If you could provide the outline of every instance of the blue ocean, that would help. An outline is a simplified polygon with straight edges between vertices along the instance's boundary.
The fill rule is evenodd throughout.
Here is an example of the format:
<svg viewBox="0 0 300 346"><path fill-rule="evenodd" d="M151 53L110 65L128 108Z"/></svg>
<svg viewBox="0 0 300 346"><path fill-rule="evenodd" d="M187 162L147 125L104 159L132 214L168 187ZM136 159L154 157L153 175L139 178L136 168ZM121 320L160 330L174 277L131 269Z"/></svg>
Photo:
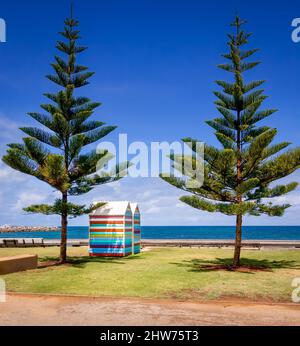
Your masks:
<svg viewBox="0 0 300 346"><path fill-rule="evenodd" d="M141 226L142 238L145 239L233 239L235 232L235 226ZM243 239L253 240L255 239L260 240L300 240L300 226L243 226ZM6 233L0 233L0 238L33 238L56 239L60 238L60 231L54 231L52 232L28 232ZM68 235L69 239L88 239L88 227L68 227Z"/></svg>

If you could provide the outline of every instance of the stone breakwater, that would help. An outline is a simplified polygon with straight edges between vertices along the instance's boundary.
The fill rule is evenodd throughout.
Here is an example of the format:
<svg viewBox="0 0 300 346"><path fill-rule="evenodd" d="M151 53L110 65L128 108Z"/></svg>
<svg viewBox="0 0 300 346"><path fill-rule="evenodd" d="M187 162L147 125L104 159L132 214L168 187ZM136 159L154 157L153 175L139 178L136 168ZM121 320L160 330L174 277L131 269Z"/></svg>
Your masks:
<svg viewBox="0 0 300 346"><path fill-rule="evenodd" d="M0 233L7 233L26 232L44 232L59 231L60 229L60 228L55 226L51 227L41 226L14 226L6 225L4 226L0 226Z"/></svg>

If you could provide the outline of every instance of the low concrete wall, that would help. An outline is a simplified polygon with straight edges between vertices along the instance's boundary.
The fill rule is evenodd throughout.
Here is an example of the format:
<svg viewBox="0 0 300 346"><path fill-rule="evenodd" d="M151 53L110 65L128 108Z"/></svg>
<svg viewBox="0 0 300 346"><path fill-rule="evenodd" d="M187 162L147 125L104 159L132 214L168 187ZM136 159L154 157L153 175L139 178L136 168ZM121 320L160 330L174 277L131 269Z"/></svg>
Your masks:
<svg viewBox="0 0 300 346"><path fill-rule="evenodd" d="M2 275L16 272L28 270L32 269L36 269L38 264L38 259L37 255L21 255L23 256L5 257L0 257L0 275Z"/></svg>

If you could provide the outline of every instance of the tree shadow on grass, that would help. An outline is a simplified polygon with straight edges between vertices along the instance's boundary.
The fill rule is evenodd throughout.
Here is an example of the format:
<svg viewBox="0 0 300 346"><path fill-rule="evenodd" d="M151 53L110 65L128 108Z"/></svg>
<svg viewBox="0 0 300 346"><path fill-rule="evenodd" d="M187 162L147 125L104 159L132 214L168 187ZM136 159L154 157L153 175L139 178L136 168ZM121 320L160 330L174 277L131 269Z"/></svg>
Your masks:
<svg viewBox="0 0 300 346"><path fill-rule="evenodd" d="M208 260L196 259L188 260L178 263L171 263L180 267L184 267L189 269L189 271L196 272L223 271L233 271L248 274L253 274L260 271L271 272L275 269L300 269L300 265L294 261L282 260L276 261L264 260L266 259L261 260L249 258L242 258L240 267L237 268L233 266L233 262L232 258L217 258L214 260Z"/></svg>
<svg viewBox="0 0 300 346"><path fill-rule="evenodd" d="M78 268L85 268L88 263L107 263L118 264L120 265L125 264L129 261L140 259L140 257L139 256L117 257L99 257L79 256L69 257L67 263L63 265L66 266L70 266ZM56 257L47 256L40 259L39 258L40 263L38 269L42 269L50 267L57 267L61 266L57 257Z"/></svg>

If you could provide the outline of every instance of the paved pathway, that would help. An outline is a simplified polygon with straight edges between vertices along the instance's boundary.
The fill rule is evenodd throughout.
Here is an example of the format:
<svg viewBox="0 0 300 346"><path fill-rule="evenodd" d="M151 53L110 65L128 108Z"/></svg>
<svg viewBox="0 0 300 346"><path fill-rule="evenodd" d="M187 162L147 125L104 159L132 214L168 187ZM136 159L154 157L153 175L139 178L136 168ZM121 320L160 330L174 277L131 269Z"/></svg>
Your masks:
<svg viewBox="0 0 300 346"><path fill-rule="evenodd" d="M226 302L184 302L168 300L123 299L72 297L56 296L14 295L8 295L6 303L0 303L0 325L97 325L101 326L126 325L157 325L182 325L203 325L300 325L300 304L275 304L247 303L238 301ZM122 311L121 315L115 311Z"/></svg>

